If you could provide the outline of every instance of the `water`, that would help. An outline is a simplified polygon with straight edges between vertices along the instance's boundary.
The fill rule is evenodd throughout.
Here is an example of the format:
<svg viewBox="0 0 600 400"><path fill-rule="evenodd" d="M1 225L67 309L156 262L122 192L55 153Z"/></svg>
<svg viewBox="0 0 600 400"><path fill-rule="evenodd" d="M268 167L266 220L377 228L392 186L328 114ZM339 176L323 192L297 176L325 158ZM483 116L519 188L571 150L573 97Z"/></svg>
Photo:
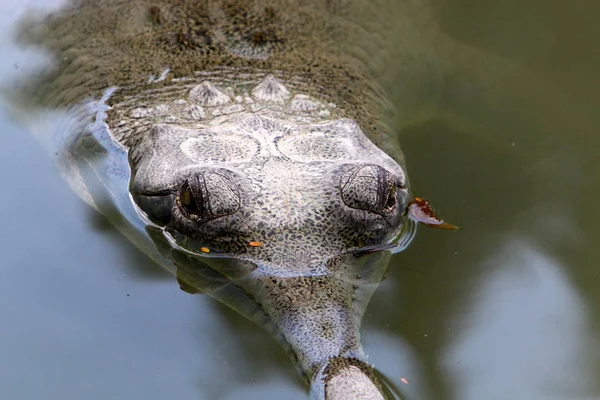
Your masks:
<svg viewBox="0 0 600 400"><path fill-rule="evenodd" d="M490 83L483 88L470 85L459 72L446 78L447 94L438 101L466 119L438 118L413 124L399 133L415 192L432 200L442 216L464 228L458 233L421 229L411 247L392 261L387 280L378 288L363 322L363 343L372 363L409 399L600 399L599 251L597 246L599 165L597 132L600 52L597 43L600 7L590 2L529 1L519 2L450 0L437 2L439 23L444 33L465 46L487 52L496 69L491 73L487 62L471 62ZM0 274L0 395L8 399L65 398L110 399L179 397L209 399L262 398L306 399L305 390L282 350L263 331L207 298L183 294L172 279L131 246L68 190L39 144L3 112L0 117L5 145L0 147L0 172L4 186L0 209L4 228ZM28 67L30 57L7 49L0 68L8 78ZM25 4L14 2L3 16L3 27L13 22ZM527 68L530 74L511 74L512 64ZM461 96L451 95L456 84L465 89Z"/></svg>

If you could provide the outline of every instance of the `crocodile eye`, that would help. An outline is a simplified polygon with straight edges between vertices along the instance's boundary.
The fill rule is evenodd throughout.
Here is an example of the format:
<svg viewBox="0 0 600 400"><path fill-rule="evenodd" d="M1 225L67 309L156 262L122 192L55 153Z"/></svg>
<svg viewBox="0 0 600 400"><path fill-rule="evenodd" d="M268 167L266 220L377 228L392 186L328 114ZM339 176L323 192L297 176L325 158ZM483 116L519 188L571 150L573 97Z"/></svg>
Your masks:
<svg viewBox="0 0 600 400"><path fill-rule="evenodd" d="M214 219L233 214L239 210L240 206L240 201L239 192L236 185L228 178L222 175L211 172L203 172L189 178L182 184L177 194L177 204L185 217L202 222L206 222Z"/></svg>
<svg viewBox="0 0 600 400"><path fill-rule="evenodd" d="M181 187L178 199L178 205L182 208L184 212L190 216L198 217L200 212L199 211L198 205L187 180Z"/></svg>
<svg viewBox="0 0 600 400"><path fill-rule="evenodd" d="M394 181L390 186L388 191L387 198L384 209L385 211L389 211L393 210L393 209L396 204L397 187Z"/></svg>
<svg viewBox="0 0 600 400"><path fill-rule="evenodd" d="M343 175L340 184L342 199L347 206L353 208L372 212L378 214L389 214L395 212L398 208L398 202L402 203L406 202L406 192L401 185L399 194L399 187L397 180L392 174L383 168L376 165L363 165L351 169Z"/></svg>

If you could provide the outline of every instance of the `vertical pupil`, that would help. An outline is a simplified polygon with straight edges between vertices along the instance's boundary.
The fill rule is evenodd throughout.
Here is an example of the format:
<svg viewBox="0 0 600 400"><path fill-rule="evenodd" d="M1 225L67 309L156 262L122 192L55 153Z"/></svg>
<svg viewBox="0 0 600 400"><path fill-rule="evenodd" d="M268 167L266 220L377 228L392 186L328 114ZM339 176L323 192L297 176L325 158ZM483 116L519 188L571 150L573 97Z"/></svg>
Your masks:
<svg viewBox="0 0 600 400"><path fill-rule="evenodd" d="M388 195L385 207L388 209L392 208L395 206L396 200L396 186L394 185L390 191Z"/></svg>
<svg viewBox="0 0 600 400"><path fill-rule="evenodd" d="M180 202L182 206L188 213L193 214L198 214L198 208L188 183L186 182L181 189L180 198Z"/></svg>

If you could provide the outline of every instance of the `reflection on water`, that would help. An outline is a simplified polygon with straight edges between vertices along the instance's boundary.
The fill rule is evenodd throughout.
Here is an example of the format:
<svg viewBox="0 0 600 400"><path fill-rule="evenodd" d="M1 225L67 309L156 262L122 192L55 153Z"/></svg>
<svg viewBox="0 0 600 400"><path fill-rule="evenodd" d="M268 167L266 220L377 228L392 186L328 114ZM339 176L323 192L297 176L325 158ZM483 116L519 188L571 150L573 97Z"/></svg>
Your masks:
<svg viewBox="0 0 600 400"><path fill-rule="evenodd" d="M458 339L447 350L444 360L445 367L450 377L458 383L455 394L459 399L498 398L545 398L549 399L584 398L594 393L594 359L588 356L588 350L598 346L597 338L592 335L586 319L585 305L561 272L564 267L535 248L527 239L516 237L512 242L500 244L497 256L492 255L486 263L491 271L473 294L476 307L471 313L469 322L471 328L466 336ZM569 372L565 378L565 368ZM529 372L533 370L537 372L533 375Z"/></svg>
<svg viewBox="0 0 600 400"><path fill-rule="evenodd" d="M597 238L599 165L596 106L599 88L597 30L598 5L577 0L565 8L563 2L523 1L518 8L507 2L440 1L437 17L444 32L460 43L484 50L501 60L530 68L531 75L515 75L515 81L489 86L490 92L502 88L490 103L478 103L478 92L464 83L460 73L446 78L448 87L459 83L469 90L440 100L469 121L433 119L404 128L400 134L415 192L433 200L441 215L464 228L457 235L421 229L412 247L392 260L387 279L377 290L363 322L363 343L370 360L409 399L595 399L600 397L599 282ZM150 262L103 225L97 223L51 169L51 163L34 140L2 116L2 127L10 146L3 146L0 155L2 182L19 195L1 198L5 230L0 277L0 354L0 394L7 398L163 398L170 396L210 399L307 397L284 353L263 331L205 298L189 296L179 291L173 281L140 279ZM486 77L503 71L501 63L495 71L481 71ZM8 58L2 68L14 68Z"/></svg>

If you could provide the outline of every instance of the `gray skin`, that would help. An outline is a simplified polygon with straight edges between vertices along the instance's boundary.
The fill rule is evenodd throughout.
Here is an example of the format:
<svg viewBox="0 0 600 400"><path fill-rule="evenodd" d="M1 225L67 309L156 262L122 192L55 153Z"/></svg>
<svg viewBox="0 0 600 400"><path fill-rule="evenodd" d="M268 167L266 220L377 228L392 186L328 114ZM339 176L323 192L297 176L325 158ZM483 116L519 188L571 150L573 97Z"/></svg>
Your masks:
<svg viewBox="0 0 600 400"><path fill-rule="evenodd" d="M415 231L405 215L410 193L402 156L393 131L432 118L447 118L465 129L479 125L478 120L507 86L490 84L498 60L455 44L436 29L434 8L426 1L359 0L173 1L160 2L119 0L88 0L43 19L26 20L19 36L23 42L40 46L55 56L56 66L24 81L13 95L21 106L15 111L31 124L32 109L56 109L56 116L40 120L31 127L55 159L65 179L86 202L108 216L125 236L176 276L183 291L208 294L263 326L285 347L309 385L314 399L386 399L386 391L374 376L359 342L360 323L370 298L385 273L390 254L406 246ZM451 108L442 110L435 107L443 96ZM456 77L454 86L445 86L445 75ZM472 116L457 114L455 110L474 109ZM404 81L402 88L392 88L390 82ZM468 96L464 93L481 93L485 86L485 96ZM503 61L501 71L514 71ZM471 72L464 65L479 66Z"/></svg>

